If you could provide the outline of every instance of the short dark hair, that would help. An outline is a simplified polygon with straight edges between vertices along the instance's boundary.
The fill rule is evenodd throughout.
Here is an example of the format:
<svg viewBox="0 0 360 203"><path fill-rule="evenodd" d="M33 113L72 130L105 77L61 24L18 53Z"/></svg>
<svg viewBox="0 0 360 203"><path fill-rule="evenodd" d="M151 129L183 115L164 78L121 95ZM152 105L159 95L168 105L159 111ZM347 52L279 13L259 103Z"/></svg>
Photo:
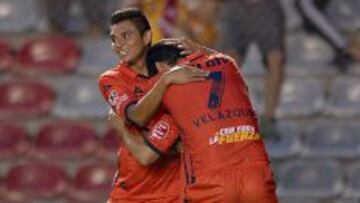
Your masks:
<svg viewBox="0 0 360 203"><path fill-rule="evenodd" d="M149 76L153 76L157 74L158 72L156 65L156 62L164 62L170 65L175 65L178 60L183 57L180 53L184 50L183 49L179 49L176 45L170 45L163 42L159 42L155 44L148 50L146 57L146 68L147 66Z"/></svg>
<svg viewBox="0 0 360 203"><path fill-rule="evenodd" d="M113 25L121 22L126 20L130 20L135 26L139 31L142 36L146 31L147 31L151 29L150 24L147 18L144 13L140 10L136 8L128 8L124 9L118 10L113 13L111 17L111 25Z"/></svg>

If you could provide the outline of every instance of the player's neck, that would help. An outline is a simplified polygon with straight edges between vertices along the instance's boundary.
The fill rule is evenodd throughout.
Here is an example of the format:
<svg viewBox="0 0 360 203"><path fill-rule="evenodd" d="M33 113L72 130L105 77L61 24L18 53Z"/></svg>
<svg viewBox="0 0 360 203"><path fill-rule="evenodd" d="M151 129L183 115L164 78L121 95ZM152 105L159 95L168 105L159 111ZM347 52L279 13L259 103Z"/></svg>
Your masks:
<svg viewBox="0 0 360 203"><path fill-rule="evenodd" d="M134 71L141 75L148 76L148 71L146 67L146 63L145 61L146 55L148 48L147 46L143 48L139 55L138 55L130 66Z"/></svg>
<svg viewBox="0 0 360 203"><path fill-rule="evenodd" d="M139 57L131 67L134 71L141 75L148 76L148 72L145 64L145 55L144 55L140 57Z"/></svg>

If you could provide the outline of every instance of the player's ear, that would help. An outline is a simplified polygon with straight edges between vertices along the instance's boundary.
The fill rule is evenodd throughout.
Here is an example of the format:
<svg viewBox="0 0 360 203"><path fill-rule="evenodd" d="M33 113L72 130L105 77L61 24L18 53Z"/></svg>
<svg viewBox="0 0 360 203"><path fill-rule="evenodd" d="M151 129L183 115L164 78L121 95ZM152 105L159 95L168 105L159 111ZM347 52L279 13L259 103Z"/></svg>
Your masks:
<svg viewBox="0 0 360 203"><path fill-rule="evenodd" d="M152 39L152 35L151 30L147 30L143 35L143 43L146 44L150 44Z"/></svg>

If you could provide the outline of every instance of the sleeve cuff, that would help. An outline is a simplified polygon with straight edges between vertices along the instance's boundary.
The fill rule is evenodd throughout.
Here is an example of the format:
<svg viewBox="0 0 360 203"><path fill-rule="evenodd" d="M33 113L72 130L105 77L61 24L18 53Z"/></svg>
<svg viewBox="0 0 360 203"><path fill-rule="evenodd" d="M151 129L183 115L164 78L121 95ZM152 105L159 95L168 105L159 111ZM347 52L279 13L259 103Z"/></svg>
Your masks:
<svg viewBox="0 0 360 203"><path fill-rule="evenodd" d="M136 104L137 102L138 101L134 101L130 102L126 105L124 109L125 115L124 114L125 120L130 126L134 126L136 128L140 130L148 130L147 128L139 125L128 116L128 110L130 106Z"/></svg>
<svg viewBox="0 0 360 203"><path fill-rule="evenodd" d="M148 140L144 137L144 141L147 146L160 156L162 156L165 154L160 150Z"/></svg>

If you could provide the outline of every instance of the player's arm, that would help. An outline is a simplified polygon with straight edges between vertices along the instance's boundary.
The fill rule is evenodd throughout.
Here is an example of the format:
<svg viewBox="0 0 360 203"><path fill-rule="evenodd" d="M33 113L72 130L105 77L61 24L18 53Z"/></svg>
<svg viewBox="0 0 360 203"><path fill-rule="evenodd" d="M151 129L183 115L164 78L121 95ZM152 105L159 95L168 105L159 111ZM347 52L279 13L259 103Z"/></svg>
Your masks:
<svg viewBox="0 0 360 203"><path fill-rule="evenodd" d="M149 165L153 163L163 155L167 154L175 148L179 150L179 130L173 119L169 115L163 114L157 114L156 118L151 121L151 125L148 126L150 130L142 134L137 132L129 131L125 125L123 120L117 115L112 111L109 115L109 120L114 128L117 130L119 135L122 136L124 144L126 145L133 155L139 162L141 164L145 166Z"/></svg>
<svg viewBox="0 0 360 203"><path fill-rule="evenodd" d="M99 79L98 83L100 91L105 101L110 105L111 109L115 111L121 118L125 118L128 122L129 119L127 117L126 110L129 105L137 102L137 100L134 95L127 87L125 83L115 78L110 75L102 75Z"/></svg>
<svg viewBox="0 0 360 203"><path fill-rule="evenodd" d="M136 131L132 131L130 132L127 127L126 127L123 119L122 119L118 116L112 111L110 111L109 116L109 120L114 129L116 130L118 135L122 138L124 144L125 144L132 154L138 161L141 165L146 166L151 164L155 162L160 156L159 154L149 147L148 146L145 142L144 138L140 133Z"/></svg>
<svg viewBox="0 0 360 203"><path fill-rule="evenodd" d="M140 126L145 126L156 112L157 112L161 104L162 99L168 87L173 84L183 84L191 82L202 81L208 76L208 73L197 68L187 65L180 65L182 66L177 66L164 73L150 91L140 100L137 103L129 105L126 110L126 114L129 119L130 120Z"/></svg>
<svg viewBox="0 0 360 203"><path fill-rule="evenodd" d="M145 126L153 115L156 113L160 106L162 98L166 91L167 87L173 84L183 84L191 82L199 81L203 81L208 75L208 73L193 67L183 65L172 69L165 73L160 79L141 101L131 106L127 109L127 118L139 126ZM178 48L183 49L182 54L187 55L198 51L209 55L217 52L214 50L196 43L189 39L185 38L171 38L167 39L163 39L162 41L170 45L176 45Z"/></svg>

